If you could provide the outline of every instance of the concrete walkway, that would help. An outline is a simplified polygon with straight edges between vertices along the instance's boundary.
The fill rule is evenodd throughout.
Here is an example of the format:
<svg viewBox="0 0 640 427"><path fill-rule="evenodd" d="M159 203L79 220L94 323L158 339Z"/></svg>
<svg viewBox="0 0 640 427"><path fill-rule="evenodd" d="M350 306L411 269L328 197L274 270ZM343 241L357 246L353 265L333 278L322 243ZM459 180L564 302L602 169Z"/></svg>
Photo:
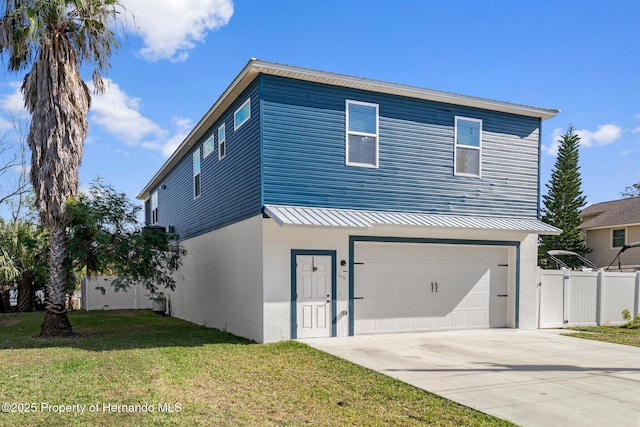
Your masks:
<svg viewBox="0 0 640 427"><path fill-rule="evenodd" d="M524 426L640 426L640 348L573 338L550 332L509 329L476 330L373 335L341 338L309 339L301 341L321 350L393 377L465 405Z"/></svg>

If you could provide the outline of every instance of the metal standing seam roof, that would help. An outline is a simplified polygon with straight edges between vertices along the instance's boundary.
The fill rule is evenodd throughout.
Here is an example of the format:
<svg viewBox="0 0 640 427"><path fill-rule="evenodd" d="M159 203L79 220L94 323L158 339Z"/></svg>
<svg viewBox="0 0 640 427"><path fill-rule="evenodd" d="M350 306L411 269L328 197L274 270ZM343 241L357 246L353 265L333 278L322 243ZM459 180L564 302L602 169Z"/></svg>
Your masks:
<svg viewBox="0 0 640 427"><path fill-rule="evenodd" d="M388 225L418 226L469 229L478 229L502 231L513 231L549 235L556 235L561 233L560 229L537 220L488 217L466 216L434 215L419 213L411 213L355 210L292 206L272 205L264 205L264 212L280 226L317 226L359 228L369 229L375 226Z"/></svg>

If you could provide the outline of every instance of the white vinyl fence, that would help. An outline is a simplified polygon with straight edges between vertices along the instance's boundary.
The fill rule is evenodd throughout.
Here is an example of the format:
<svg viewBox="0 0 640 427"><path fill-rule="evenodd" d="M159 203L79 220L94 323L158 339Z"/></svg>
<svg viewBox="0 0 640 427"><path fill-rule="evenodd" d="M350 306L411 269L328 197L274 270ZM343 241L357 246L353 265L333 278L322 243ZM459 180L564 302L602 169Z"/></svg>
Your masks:
<svg viewBox="0 0 640 427"><path fill-rule="evenodd" d="M598 271L575 271L563 269L564 270L539 270L538 321L538 328L558 328L570 326L616 325L625 323L620 313L626 308L634 317L640 310L640 272L631 273Z"/></svg>
<svg viewBox="0 0 640 427"><path fill-rule="evenodd" d="M139 284L133 285L127 288L116 291L112 284L116 277L106 276L92 276L91 278L83 277L81 284L82 288L81 305L81 310L105 310L128 309L148 309L152 308L152 302L150 293L143 285Z"/></svg>

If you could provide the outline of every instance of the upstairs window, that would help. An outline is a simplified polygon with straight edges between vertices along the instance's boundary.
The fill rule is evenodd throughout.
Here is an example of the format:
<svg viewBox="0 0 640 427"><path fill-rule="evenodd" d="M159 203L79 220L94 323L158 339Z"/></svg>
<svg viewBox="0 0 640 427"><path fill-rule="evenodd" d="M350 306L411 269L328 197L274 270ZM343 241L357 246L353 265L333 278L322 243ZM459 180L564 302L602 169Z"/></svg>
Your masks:
<svg viewBox="0 0 640 427"><path fill-rule="evenodd" d="M615 229L613 230L612 231L612 248L619 248L623 247L626 243L626 229Z"/></svg>
<svg viewBox="0 0 640 427"><path fill-rule="evenodd" d="M157 224L158 222L158 197L157 190L153 192L152 191L150 198L151 221L151 225Z"/></svg>
<svg viewBox="0 0 640 427"><path fill-rule="evenodd" d="M482 127L482 121L478 119L474 119L461 117L455 117L455 146L454 161L455 169L454 174L459 175L477 177L481 176Z"/></svg>
<svg viewBox="0 0 640 427"><path fill-rule="evenodd" d="M194 199L197 199L201 194L201 179L200 156L200 152L199 147L193 154L193 185Z"/></svg>
<svg viewBox="0 0 640 427"><path fill-rule="evenodd" d="M203 157L205 158L214 151L214 134L213 134L204 142L203 147Z"/></svg>
<svg viewBox="0 0 640 427"><path fill-rule="evenodd" d="M375 104L346 100L346 164L350 166L372 167L377 169L378 165L378 118L379 106Z"/></svg>
<svg viewBox="0 0 640 427"><path fill-rule="evenodd" d="M225 131L225 127L224 122L218 129L218 143L219 159L225 158L226 154L226 144Z"/></svg>
<svg viewBox="0 0 640 427"><path fill-rule="evenodd" d="M250 119L251 115L251 111L250 98L243 103L241 107L236 110L234 114L234 131L241 127L244 123Z"/></svg>

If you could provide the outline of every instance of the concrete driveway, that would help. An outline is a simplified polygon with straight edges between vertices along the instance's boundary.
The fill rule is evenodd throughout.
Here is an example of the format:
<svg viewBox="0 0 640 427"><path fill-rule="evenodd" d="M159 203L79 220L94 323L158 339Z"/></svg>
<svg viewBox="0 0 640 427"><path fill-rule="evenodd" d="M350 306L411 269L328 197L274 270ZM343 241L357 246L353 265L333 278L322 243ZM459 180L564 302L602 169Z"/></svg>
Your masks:
<svg viewBox="0 0 640 427"><path fill-rule="evenodd" d="M342 338L308 339L302 341L318 349L380 372L465 405L524 426L640 426L640 348L567 337L553 332L510 329L485 329L477 330L373 335Z"/></svg>

